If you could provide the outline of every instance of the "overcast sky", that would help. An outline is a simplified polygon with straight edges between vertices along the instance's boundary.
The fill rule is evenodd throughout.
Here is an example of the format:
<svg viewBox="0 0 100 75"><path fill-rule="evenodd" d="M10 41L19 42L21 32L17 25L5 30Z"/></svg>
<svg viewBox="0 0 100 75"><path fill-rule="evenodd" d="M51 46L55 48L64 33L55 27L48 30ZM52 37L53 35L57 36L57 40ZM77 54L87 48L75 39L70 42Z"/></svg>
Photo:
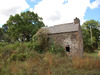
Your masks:
<svg viewBox="0 0 100 75"><path fill-rule="evenodd" d="M0 26L1 26L6 23L6 22L9 18L10 15L14 15L18 13L20 14L21 12L26 11L28 10L33 11L36 13L38 13L39 16L43 18L43 22L47 25L50 26L63 23L73 22L73 19L76 17L80 18L81 22L81 25L84 21L92 19L99 21L100 21L100 0L0 0Z"/></svg>

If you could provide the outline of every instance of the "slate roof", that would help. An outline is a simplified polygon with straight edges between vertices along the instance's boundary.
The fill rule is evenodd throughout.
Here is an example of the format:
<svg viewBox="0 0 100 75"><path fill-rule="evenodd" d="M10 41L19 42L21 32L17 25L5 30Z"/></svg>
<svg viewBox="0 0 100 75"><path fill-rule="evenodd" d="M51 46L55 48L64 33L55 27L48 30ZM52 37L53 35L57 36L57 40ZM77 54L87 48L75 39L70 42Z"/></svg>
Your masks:
<svg viewBox="0 0 100 75"><path fill-rule="evenodd" d="M71 32L78 31L79 25L80 24L68 23L64 23L66 24L62 24L49 27L45 28L48 30L48 34L53 34L60 33Z"/></svg>

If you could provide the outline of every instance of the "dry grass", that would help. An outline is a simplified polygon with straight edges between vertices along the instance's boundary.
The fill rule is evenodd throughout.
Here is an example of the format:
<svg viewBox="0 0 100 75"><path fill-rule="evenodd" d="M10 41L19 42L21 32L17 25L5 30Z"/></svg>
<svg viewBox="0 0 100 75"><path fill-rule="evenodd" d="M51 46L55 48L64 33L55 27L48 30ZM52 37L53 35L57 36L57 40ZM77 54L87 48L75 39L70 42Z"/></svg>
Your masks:
<svg viewBox="0 0 100 75"><path fill-rule="evenodd" d="M73 58L73 66L78 69L84 69L88 70L95 69L100 70L100 60L99 59L95 59L88 57L81 58L77 57L75 58Z"/></svg>
<svg viewBox="0 0 100 75"><path fill-rule="evenodd" d="M10 62L8 69L10 70L10 73L7 75L57 75L55 74L59 75L59 72L63 70L64 70L65 73L65 69L72 67L72 63L70 62L71 60L70 59L66 57L61 57L50 53L46 53L41 57L40 55L38 58L38 56L32 59L33 58L29 59L25 60L27 61L22 62L18 61L14 61ZM67 60L64 60L65 59Z"/></svg>
<svg viewBox="0 0 100 75"><path fill-rule="evenodd" d="M22 62L20 61L10 61L10 63L6 65L5 64L0 67L1 70L0 75L90 75L88 74L93 75L100 75L100 60L98 59L93 58L89 57L80 58L78 57L71 59L65 56L62 57L51 53L46 52L48 53L42 54L34 53L34 56L36 57L30 58Z"/></svg>
<svg viewBox="0 0 100 75"><path fill-rule="evenodd" d="M38 75L42 75L40 74L45 75L51 75L52 73L51 69L53 60L53 56L51 54L47 53L46 53L43 58L39 57L41 58L36 57L32 59L29 59L24 62L18 62L20 61L15 62L11 62L9 67L11 71L11 74L14 75L25 75L23 74L30 75L35 75L33 74Z"/></svg>

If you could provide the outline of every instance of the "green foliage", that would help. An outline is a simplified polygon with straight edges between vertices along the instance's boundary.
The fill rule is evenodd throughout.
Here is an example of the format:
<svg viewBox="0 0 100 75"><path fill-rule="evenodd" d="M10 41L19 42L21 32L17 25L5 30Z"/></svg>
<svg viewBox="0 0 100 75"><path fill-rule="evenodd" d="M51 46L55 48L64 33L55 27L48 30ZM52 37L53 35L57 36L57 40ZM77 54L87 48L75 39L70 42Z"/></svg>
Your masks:
<svg viewBox="0 0 100 75"><path fill-rule="evenodd" d="M89 21L84 22L84 24L82 26L83 42L84 46L84 51L89 52L95 52L93 50L97 48L98 44L98 39L99 33L100 31L96 28L100 26L98 22L94 20L91 20Z"/></svg>
<svg viewBox="0 0 100 75"><path fill-rule="evenodd" d="M14 60L13 61L17 60L17 55L15 54L13 54L10 56L10 60Z"/></svg>
<svg viewBox="0 0 100 75"><path fill-rule="evenodd" d="M48 32L49 31L44 28L43 28L39 30L36 35L33 36L33 49L40 53L47 52L47 50L52 53L61 55L65 55L65 52L62 46L55 44L54 41L50 42L49 39L48 35L47 34Z"/></svg>
<svg viewBox="0 0 100 75"><path fill-rule="evenodd" d="M3 42L1 43L0 44L1 47L8 45L8 43L6 41L5 43Z"/></svg>
<svg viewBox="0 0 100 75"><path fill-rule="evenodd" d="M35 50L41 53L47 50L46 49L46 48L48 44L48 39L47 30L43 28L39 30L36 35L33 36L33 44L34 50Z"/></svg>
<svg viewBox="0 0 100 75"><path fill-rule="evenodd" d="M17 59L21 61L24 61L26 59L27 55L22 53L21 53L17 55Z"/></svg>
<svg viewBox="0 0 100 75"><path fill-rule="evenodd" d="M29 50L33 49L33 42L23 42L24 47L29 49Z"/></svg>
<svg viewBox="0 0 100 75"><path fill-rule="evenodd" d="M20 14L17 14L14 16L11 15L9 19L6 24L3 25L3 27L12 39L15 41L20 39L20 41L26 41L24 40L29 41L30 41L32 37L38 30L39 29L44 26L44 23L42 22L42 18L40 17L36 14L34 12L26 11L27 12L23 12L19 15Z"/></svg>
<svg viewBox="0 0 100 75"><path fill-rule="evenodd" d="M12 54L16 52L15 49L16 51L17 46L13 44L7 44L9 45L2 46L1 45L0 50L2 57L2 58L7 60L10 56Z"/></svg>
<svg viewBox="0 0 100 75"><path fill-rule="evenodd" d="M66 52L65 52L63 47L62 46L55 43L53 42L55 41L52 41L49 48L50 53L58 54L59 55L64 56Z"/></svg>
<svg viewBox="0 0 100 75"><path fill-rule="evenodd" d="M87 45L84 47L84 51L89 53L94 52L94 49L92 45Z"/></svg>
<svg viewBox="0 0 100 75"><path fill-rule="evenodd" d="M0 28L0 43L3 39L4 33L4 29L2 28Z"/></svg>

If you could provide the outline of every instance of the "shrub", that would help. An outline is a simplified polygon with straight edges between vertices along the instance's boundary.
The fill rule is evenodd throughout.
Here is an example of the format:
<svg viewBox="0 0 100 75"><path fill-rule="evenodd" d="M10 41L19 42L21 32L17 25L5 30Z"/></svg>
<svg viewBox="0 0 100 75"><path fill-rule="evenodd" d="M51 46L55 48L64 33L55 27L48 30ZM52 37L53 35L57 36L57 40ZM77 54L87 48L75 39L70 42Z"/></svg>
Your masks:
<svg viewBox="0 0 100 75"><path fill-rule="evenodd" d="M7 45L9 44L7 43L5 43L1 42L0 45L2 47L6 46Z"/></svg>
<svg viewBox="0 0 100 75"><path fill-rule="evenodd" d="M39 30L36 35L33 36L33 46L34 50L35 50L41 53L42 52L46 51L46 48L48 43L48 39L47 30L43 28Z"/></svg>
<svg viewBox="0 0 100 75"><path fill-rule="evenodd" d="M14 60L13 61L17 60L17 55L15 54L13 54L10 56L10 60Z"/></svg>
<svg viewBox="0 0 100 75"><path fill-rule="evenodd" d="M31 42L24 42L23 44L26 48L31 49L33 49L33 43Z"/></svg>
<svg viewBox="0 0 100 75"><path fill-rule="evenodd" d="M15 60L24 61L26 59L27 55L22 53L18 53L20 54L13 54L10 56L10 60L17 61Z"/></svg>
<svg viewBox="0 0 100 75"><path fill-rule="evenodd" d="M3 58L7 57L7 59L10 55L15 49L14 50L14 45L10 45L12 44L5 46L4 46L1 51L2 55Z"/></svg>
<svg viewBox="0 0 100 75"><path fill-rule="evenodd" d="M21 45L21 43L20 42L16 42L13 44L15 49Z"/></svg>
<svg viewBox="0 0 100 75"><path fill-rule="evenodd" d="M93 53L94 51L94 49L92 45L88 45L84 47L84 51L89 53Z"/></svg>
<svg viewBox="0 0 100 75"><path fill-rule="evenodd" d="M17 59L21 61L24 61L26 59L27 55L22 53L21 53L17 55Z"/></svg>
<svg viewBox="0 0 100 75"><path fill-rule="evenodd" d="M21 45L17 47L16 50L17 53L28 53L29 52L31 48L29 47L30 43L31 42L27 43L29 42L24 42L19 44Z"/></svg>
<svg viewBox="0 0 100 75"><path fill-rule="evenodd" d="M55 43L54 42L53 40L50 44L49 51L52 53L61 55L65 55L65 52L63 47L62 46Z"/></svg>

